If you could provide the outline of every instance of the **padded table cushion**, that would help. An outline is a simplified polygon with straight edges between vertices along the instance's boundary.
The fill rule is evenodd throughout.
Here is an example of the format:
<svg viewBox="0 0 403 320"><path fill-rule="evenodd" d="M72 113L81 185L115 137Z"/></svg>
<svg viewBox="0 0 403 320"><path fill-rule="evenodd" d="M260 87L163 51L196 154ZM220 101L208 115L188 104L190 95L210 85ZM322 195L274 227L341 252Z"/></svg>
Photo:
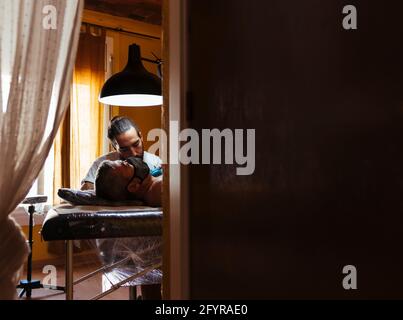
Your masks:
<svg viewBox="0 0 403 320"><path fill-rule="evenodd" d="M110 207L88 206L74 206L65 204L54 208L49 211L43 223L41 233L44 241L59 240L92 239L149 236L162 236L162 209L150 207Z"/></svg>

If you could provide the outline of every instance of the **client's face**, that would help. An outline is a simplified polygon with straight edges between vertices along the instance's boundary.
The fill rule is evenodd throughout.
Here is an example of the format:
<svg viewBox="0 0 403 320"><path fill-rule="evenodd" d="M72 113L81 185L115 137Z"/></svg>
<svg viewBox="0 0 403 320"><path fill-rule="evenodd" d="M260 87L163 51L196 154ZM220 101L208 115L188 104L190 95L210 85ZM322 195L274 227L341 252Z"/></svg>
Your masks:
<svg viewBox="0 0 403 320"><path fill-rule="evenodd" d="M141 171L137 172L137 167L130 163L131 160L123 160L125 161L119 160L114 162L114 168L113 173L118 177L120 188L125 190L130 198L136 198L141 197L145 190L149 184L151 179L148 168L146 164L144 164L146 167L144 172Z"/></svg>
<svg viewBox="0 0 403 320"><path fill-rule="evenodd" d="M135 175L135 167L127 162L128 161L116 160L118 161L114 161L113 166L114 169L112 173L116 177L115 181L118 181L119 186L121 190L125 190L125 192L129 192L128 187L131 182L136 178Z"/></svg>
<svg viewBox="0 0 403 320"><path fill-rule="evenodd" d="M135 168L130 164L126 161L118 160L113 163L114 170L114 174L116 174L122 181L122 182L126 181L129 182L133 177L135 173Z"/></svg>

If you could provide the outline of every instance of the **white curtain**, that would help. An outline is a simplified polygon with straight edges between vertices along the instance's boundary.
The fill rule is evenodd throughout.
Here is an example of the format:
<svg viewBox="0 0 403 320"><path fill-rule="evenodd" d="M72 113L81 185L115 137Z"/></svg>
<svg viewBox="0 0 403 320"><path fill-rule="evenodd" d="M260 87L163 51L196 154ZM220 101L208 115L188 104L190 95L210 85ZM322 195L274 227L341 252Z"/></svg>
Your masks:
<svg viewBox="0 0 403 320"><path fill-rule="evenodd" d="M12 299L16 297L16 282L18 273L27 258L28 248L20 229L9 215L25 197L38 174L43 166L69 101L71 79L79 36L83 0L0 0L0 162L0 299Z"/></svg>

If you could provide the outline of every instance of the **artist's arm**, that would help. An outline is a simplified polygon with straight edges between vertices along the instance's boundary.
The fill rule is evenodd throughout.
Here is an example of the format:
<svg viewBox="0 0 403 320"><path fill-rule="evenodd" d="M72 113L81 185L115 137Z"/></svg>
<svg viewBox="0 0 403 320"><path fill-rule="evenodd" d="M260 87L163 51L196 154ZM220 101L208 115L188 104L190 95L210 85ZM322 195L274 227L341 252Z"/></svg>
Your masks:
<svg viewBox="0 0 403 320"><path fill-rule="evenodd" d="M99 166L102 161L103 158L97 158L92 164L85 177L82 179L81 184L80 190L84 191L85 190L94 190L95 188L95 183L96 173Z"/></svg>

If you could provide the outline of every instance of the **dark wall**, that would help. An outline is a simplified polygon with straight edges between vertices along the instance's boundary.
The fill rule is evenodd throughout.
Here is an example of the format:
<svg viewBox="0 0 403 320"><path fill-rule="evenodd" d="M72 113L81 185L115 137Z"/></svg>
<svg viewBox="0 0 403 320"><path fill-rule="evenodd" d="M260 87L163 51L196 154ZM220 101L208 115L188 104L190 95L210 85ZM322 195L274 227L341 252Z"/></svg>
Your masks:
<svg viewBox="0 0 403 320"><path fill-rule="evenodd" d="M189 40L189 87L193 94L193 114L190 126L198 130L204 128L256 128L256 170L252 176L236 176L235 165L192 165L190 172L190 216L191 298L403 298L403 25L401 19L403 5L398 2L295 0L189 0L190 35ZM358 30L347 31L342 28L342 7L348 4L356 5L358 12ZM358 290L345 291L342 286L342 267L349 264L356 266L358 273Z"/></svg>

